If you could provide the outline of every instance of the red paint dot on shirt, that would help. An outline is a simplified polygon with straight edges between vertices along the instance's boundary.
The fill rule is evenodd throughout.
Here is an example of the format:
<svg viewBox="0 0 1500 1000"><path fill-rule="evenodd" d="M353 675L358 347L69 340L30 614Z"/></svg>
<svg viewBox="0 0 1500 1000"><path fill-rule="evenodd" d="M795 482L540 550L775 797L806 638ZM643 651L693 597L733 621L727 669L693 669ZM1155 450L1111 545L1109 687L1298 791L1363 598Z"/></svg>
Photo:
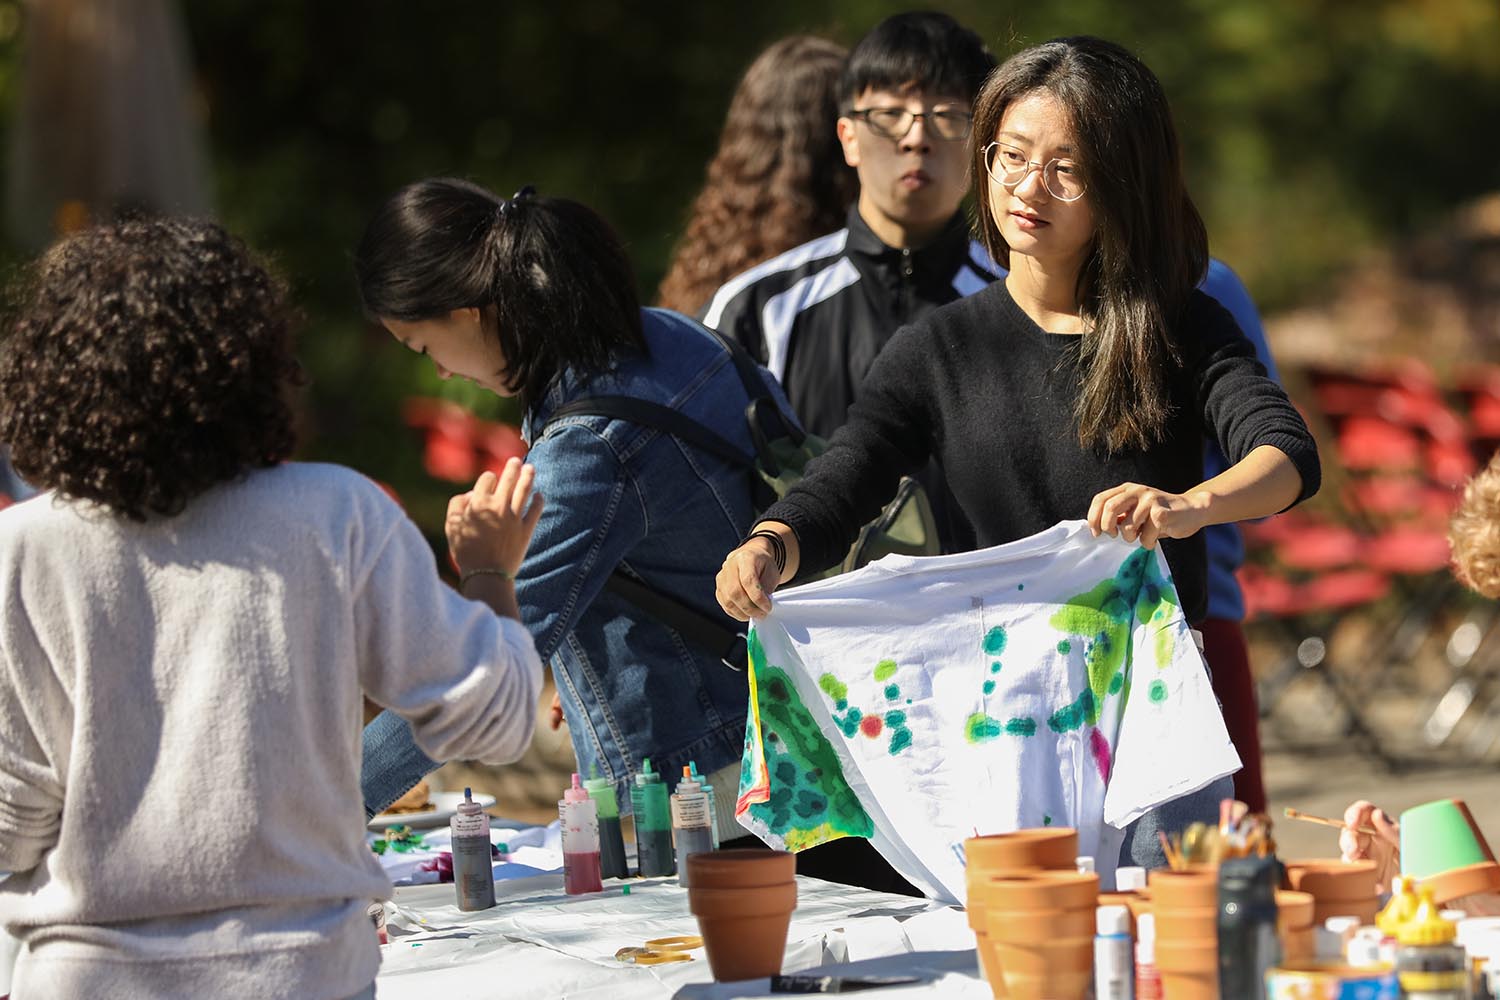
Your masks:
<svg viewBox="0 0 1500 1000"><path fill-rule="evenodd" d="M871 715L863 718L860 723L860 730L866 737L874 739L880 735L883 725L882 719L879 716Z"/></svg>

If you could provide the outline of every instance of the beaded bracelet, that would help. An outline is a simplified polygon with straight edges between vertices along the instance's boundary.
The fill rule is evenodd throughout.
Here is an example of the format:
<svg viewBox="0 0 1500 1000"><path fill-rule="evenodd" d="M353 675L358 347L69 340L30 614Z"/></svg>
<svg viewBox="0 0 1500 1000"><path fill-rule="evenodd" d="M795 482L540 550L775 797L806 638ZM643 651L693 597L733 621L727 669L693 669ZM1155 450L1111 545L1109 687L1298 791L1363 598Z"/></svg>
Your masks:
<svg viewBox="0 0 1500 1000"><path fill-rule="evenodd" d="M754 530L746 537L745 542L758 538L765 538L771 543L773 558L777 566L778 574L784 573L787 556L784 540L776 532L766 529Z"/></svg>
<svg viewBox="0 0 1500 1000"><path fill-rule="evenodd" d="M467 584L473 577L481 575L494 575L511 582L515 582L515 575L499 567L482 567L472 569L462 572L459 583L461 588Z"/></svg>

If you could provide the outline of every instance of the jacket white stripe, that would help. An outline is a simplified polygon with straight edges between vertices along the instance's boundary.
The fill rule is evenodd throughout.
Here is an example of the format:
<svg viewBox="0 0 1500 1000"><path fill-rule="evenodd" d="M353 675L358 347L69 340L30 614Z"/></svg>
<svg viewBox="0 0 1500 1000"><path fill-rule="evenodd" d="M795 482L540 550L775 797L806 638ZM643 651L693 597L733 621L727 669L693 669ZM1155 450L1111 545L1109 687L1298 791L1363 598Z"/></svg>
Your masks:
<svg viewBox="0 0 1500 1000"><path fill-rule="evenodd" d="M798 314L857 282L860 278L859 272L847 257L840 257L835 264L800 280L787 290L769 299L762 311L762 334L767 350L767 367L778 380L784 382L792 329Z"/></svg>
<svg viewBox="0 0 1500 1000"><path fill-rule="evenodd" d="M755 266L726 282L715 295L703 320L704 325L714 329L718 329L724 310L735 297L753 283L770 274L793 269L820 257L831 256L842 252L847 242L849 231L845 228L802 245Z"/></svg>

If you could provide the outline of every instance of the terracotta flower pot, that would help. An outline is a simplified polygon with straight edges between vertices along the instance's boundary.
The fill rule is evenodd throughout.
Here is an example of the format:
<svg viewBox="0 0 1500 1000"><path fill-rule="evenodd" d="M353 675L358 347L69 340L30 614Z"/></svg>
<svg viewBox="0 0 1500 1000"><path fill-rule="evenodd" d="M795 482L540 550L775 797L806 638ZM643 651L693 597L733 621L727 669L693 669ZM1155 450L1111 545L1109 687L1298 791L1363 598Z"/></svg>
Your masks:
<svg viewBox="0 0 1500 1000"><path fill-rule="evenodd" d="M1313 859L1286 862L1287 888L1312 894L1319 903L1350 900L1364 900L1376 896L1376 864L1371 861L1346 862L1329 859Z"/></svg>
<svg viewBox="0 0 1500 1000"><path fill-rule="evenodd" d="M1284 954L1284 961L1310 961L1316 956L1316 928L1310 925L1304 927L1282 930L1279 934Z"/></svg>
<svg viewBox="0 0 1500 1000"><path fill-rule="evenodd" d="M716 981L732 981L766 977L780 972L790 920L797 903L794 856L783 852L745 850L690 855L686 862L691 882L688 892L690 910L697 918L710 966Z"/></svg>
<svg viewBox="0 0 1500 1000"><path fill-rule="evenodd" d="M1150 872L1148 879L1153 911L1159 913L1164 910L1216 908L1218 900L1218 875L1216 867L1182 871L1158 870Z"/></svg>
<svg viewBox="0 0 1500 1000"><path fill-rule="evenodd" d="M1093 970L1056 970L1052 972L1037 975L1014 973L1006 975L1006 996L1011 1000L1052 1000L1082 998L1086 996L1093 981Z"/></svg>
<svg viewBox="0 0 1500 1000"><path fill-rule="evenodd" d="M1314 925L1316 899L1310 893L1287 890L1276 890L1275 897L1278 913L1278 928L1297 929Z"/></svg>
<svg viewBox="0 0 1500 1000"><path fill-rule="evenodd" d="M991 911L988 916L988 936L993 943L1021 944L1044 943L1055 940L1093 936L1095 931L1096 913L1091 907L1071 910L1034 911Z"/></svg>
<svg viewBox="0 0 1500 1000"><path fill-rule="evenodd" d="M997 962L1003 971L1004 985L1010 1000L1071 1000L1084 997L1092 980L1093 946L1093 938L1056 939L1044 944L994 944Z"/></svg>
<svg viewBox="0 0 1500 1000"><path fill-rule="evenodd" d="M1078 856L1078 841L1076 829L1049 827L1019 830L1014 832L969 838L964 841L966 864L969 871L992 869L1024 869L1028 868L1073 870Z"/></svg>
<svg viewBox="0 0 1500 1000"><path fill-rule="evenodd" d="M1151 903L1149 893L1143 889L1129 892L1101 892L1098 897L1097 906L1102 907L1109 905L1125 906L1130 913L1131 923L1131 935L1135 935L1135 922L1141 913L1151 912Z"/></svg>
<svg viewBox="0 0 1500 1000"><path fill-rule="evenodd" d="M690 884L707 888L741 888L783 884L795 881L795 855L789 852L754 849L733 849L690 855L686 862Z"/></svg>
<svg viewBox="0 0 1500 1000"><path fill-rule="evenodd" d="M1158 940L1156 947L1156 962L1161 975L1166 1000L1219 1000L1219 963L1217 942L1191 944Z"/></svg>
<svg viewBox="0 0 1500 1000"><path fill-rule="evenodd" d="M1154 909L1157 941L1192 942L1217 942L1218 911L1215 907L1171 910Z"/></svg>
<svg viewBox="0 0 1500 1000"><path fill-rule="evenodd" d="M1098 895L1098 874L1067 871L1037 871L1031 873L996 876L985 880L973 893L992 918L997 911L1036 911L1082 909L1094 910Z"/></svg>

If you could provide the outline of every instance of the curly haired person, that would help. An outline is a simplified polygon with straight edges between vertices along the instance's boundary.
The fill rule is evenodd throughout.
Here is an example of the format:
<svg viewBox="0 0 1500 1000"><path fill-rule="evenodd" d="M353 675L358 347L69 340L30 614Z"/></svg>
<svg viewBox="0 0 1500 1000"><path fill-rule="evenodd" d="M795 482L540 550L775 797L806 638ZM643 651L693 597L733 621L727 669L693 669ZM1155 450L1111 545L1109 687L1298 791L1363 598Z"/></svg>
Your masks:
<svg viewBox="0 0 1500 1000"><path fill-rule="evenodd" d="M0 360L0 433L19 472L45 492L0 512L0 864L0 920L21 944L12 987L13 1000L59 997L371 997L380 954L366 908L391 885L366 846L359 784L362 691L408 720L427 752L507 762L521 755L531 736L542 666L518 615L512 579L541 510L529 470L514 462L498 480L489 473L449 509L448 536L456 563L477 578L468 600L440 582L429 546L377 484L338 466L287 462L296 442L289 391L299 379L285 290L234 237L210 222L141 219L105 225L64 239L41 258Z"/></svg>
<svg viewBox="0 0 1500 1000"><path fill-rule="evenodd" d="M1500 600L1500 452L1496 452L1487 465L1466 484L1462 501L1450 520L1449 531L1453 570L1458 580L1485 597ZM1346 809L1340 839L1341 852L1345 860L1374 859L1379 867L1379 882L1383 888L1399 870L1399 825L1389 814L1368 800L1359 800ZM1487 912L1500 912L1500 897L1490 897L1482 908Z"/></svg>
<svg viewBox="0 0 1500 1000"><path fill-rule="evenodd" d="M839 228L858 193L858 178L846 163L833 125L838 116L837 90L847 51L833 42L807 34L779 39L760 54L745 73L733 95L715 155L707 167L704 186L693 202L690 218L658 292L659 306L690 315L699 314L722 283L755 265Z"/></svg>

